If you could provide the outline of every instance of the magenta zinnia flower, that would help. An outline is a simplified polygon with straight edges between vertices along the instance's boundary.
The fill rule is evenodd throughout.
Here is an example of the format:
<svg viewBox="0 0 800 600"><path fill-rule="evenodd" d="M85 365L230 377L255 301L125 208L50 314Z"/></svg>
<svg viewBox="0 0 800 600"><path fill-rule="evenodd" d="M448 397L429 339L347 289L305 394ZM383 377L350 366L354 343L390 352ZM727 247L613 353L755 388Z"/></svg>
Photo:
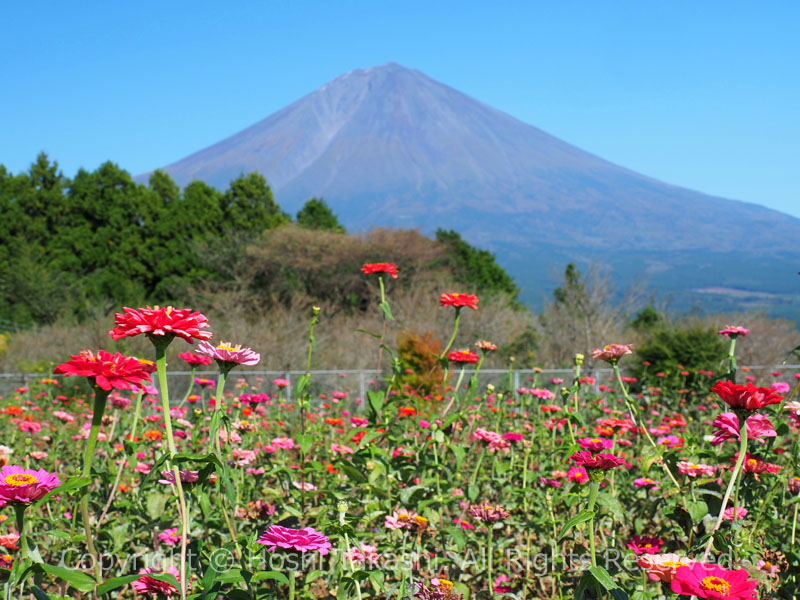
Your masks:
<svg viewBox="0 0 800 600"><path fill-rule="evenodd" d="M601 438L581 438L577 440L579 445L582 449L592 451L594 452L602 450L607 450L612 448L614 444L612 440Z"/></svg>
<svg viewBox="0 0 800 600"><path fill-rule="evenodd" d="M642 536L634 535L632 539L627 543L627 547L633 551L636 555L649 554L659 554L664 544L663 539L649 536Z"/></svg>
<svg viewBox="0 0 800 600"><path fill-rule="evenodd" d="M713 600L742 600L755 598L756 581L749 579L749 574L745 569L727 570L717 565L696 562L688 566L682 566L677 569L671 584L672 591L678 594Z"/></svg>
<svg viewBox="0 0 800 600"><path fill-rule="evenodd" d="M582 466L589 469L597 469L608 470L625 464L625 459L621 458L609 453L599 453L595 455L588 451L582 450L568 457L574 461L577 466Z"/></svg>
<svg viewBox="0 0 800 600"><path fill-rule="evenodd" d="M189 352L185 352L178 355L178 356L191 366L205 366L211 364L211 358L193 353Z"/></svg>
<svg viewBox="0 0 800 600"><path fill-rule="evenodd" d="M749 334L749 330L745 328L740 326L736 326L726 325L725 327L717 332L720 335L734 339L739 336L745 336Z"/></svg>
<svg viewBox="0 0 800 600"><path fill-rule="evenodd" d="M740 440L739 427L739 420L736 414L731 412L726 412L719 414L712 424L718 429L714 432L715 436L711 445L717 445L731 439ZM777 435L769 418L764 415L756 414L746 419L747 433L748 439L764 443L766 437L775 437Z"/></svg>
<svg viewBox="0 0 800 600"><path fill-rule="evenodd" d="M257 541L260 544L269 546L268 550L272 552L278 547L303 553L311 551L319 551L321 555L326 555L332 547L328 537L310 527L299 529L295 529L284 527L277 525L273 525L265 531Z"/></svg>
<svg viewBox="0 0 800 600"><path fill-rule="evenodd" d="M254 366L260 361L260 355L249 348L244 348L240 345L233 345L225 341L216 347L208 342L203 341L198 346L198 352L211 358L215 359L221 368L239 365Z"/></svg>
<svg viewBox="0 0 800 600"><path fill-rule="evenodd" d="M145 575L137 580L132 582L131 585L136 593L149 597L159 597L164 596L168 598L173 594L179 594L178 590L172 584L146 576L148 574L156 574L160 575L166 573L173 575L180 584L180 575L178 569L174 567L169 567L164 573L158 572L151 568L145 568L139 571L139 573Z"/></svg>
<svg viewBox="0 0 800 600"><path fill-rule="evenodd" d="M114 340L146 333L150 337L165 337L173 335L179 337L192 344L194 339L201 340L209 340L212 336L211 331L202 331L209 327L207 319L203 314L187 309L176 309L170 306L162 308L157 306L137 309L123 307L123 313L115 313L115 319L116 327L108 333Z"/></svg>
<svg viewBox="0 0 800 600"><path fill-rule="evenodd" d="M27 504L40 499L48 493L62 485L58 475L50 473L42 469L36 470L25 469L19 466L7 465L0 468L0 506L7 504Z"/></svg>

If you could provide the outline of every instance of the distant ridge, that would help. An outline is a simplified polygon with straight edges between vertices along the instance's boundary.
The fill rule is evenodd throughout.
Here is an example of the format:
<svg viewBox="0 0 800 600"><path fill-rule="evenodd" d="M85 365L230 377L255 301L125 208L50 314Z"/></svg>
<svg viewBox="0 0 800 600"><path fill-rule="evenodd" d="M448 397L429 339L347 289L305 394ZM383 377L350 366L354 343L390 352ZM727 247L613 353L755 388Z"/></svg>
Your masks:
<svg viewBox="0 0 800 600"><path fill-rule="evenodd" d="M569 260L595 261L609 265L623 282L643 276L660 291L672 291L677 304L689 306L694 302L736 309L735 296L708 294L707 288L763 291L781 298L764 301L763 307L776 314L792 314L798 301L796 275L800 267L800 219L754 204L718 198L658 181L592 155L411 69L392 63L383 66L350 71L243 131L163 168L182 186L197 178L222 189L242 172L257 171L265 175L282 207L293 213L311 196L323 196L349 229L365 229L373 225L417 227L429 233L439 226L459 230L468 241L492 249L524 288L526 299L536 301L553 286L552 273Z"/></svg>

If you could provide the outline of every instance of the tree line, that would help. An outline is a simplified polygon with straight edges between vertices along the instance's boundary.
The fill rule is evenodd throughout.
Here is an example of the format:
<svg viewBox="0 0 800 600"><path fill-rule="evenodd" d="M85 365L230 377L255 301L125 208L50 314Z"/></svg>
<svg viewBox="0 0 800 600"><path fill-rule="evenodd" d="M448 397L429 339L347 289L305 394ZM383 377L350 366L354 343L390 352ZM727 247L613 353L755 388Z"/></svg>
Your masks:
<svg viewBox="0 0 800 600"><path fill-rule="evenodd" d="M256 172L240 175L223 191L196 180L181 190L167 173L154 171L147 185L136 183L128 172L109 161L90 172L81 168L73 178L67 178L43 152L25 173L13 174L0 164L0 297L0 318L22 323L48 324L65 315L79 319L98 310L109 311L122 305L181 302L191 288L201 283L223 283L232 276L211 255L219 256L221 246L233 253L244 252L246 245L258 241L287 226L348 235L323 198L311 198L293 218L279 207L265 178ZM478 287L485 293L502 293L515 300L518 288L489 252L469 246L456 232L439 230L436 242L442 249L436 267L446 266L459 282ZM278 277L291 277L291 263ZM355 273L361 264L348 265Z"/></svg>

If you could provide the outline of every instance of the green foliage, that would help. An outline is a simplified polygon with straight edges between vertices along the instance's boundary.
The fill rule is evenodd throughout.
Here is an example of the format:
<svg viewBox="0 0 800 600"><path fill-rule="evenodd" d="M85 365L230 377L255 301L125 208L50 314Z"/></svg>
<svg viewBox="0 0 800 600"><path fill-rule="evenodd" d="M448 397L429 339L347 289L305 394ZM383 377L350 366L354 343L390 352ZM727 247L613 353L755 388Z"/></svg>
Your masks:
<svg viewBox="0 0 800 600"><path fill-rule="evenodd" d="M436 230L436 240L446 249L446 261L457 280L466 285L472 290L480 290L482 294L506 294L515 303L519 290L513 280L503 268L497 264L495 255L488 251L476 248L466 243L456 231Z"/></svg>
<svg viewBox="0 0 800 600"><path fill-rule="evenodd" d="M14 175L0 166L0 210L5 217L0 223L0 317L23 323L49 323L64 314L82 317L98 307L107 311L122 304L165 303L179 299L194 282L225 276L210 269L196 248L205 243L222 239L231 232L257 234L288 221L272 197L272 192L263 177L255 173L235 179L223 194L199 181L188 185L183 194L168 174L158 171L151 175L148 186L135 183L127 172L108 161L92 172L81 169L72 180L65 177L43 152L25 173Z"/></svg>
<svg viewBox="0 0 800 600"><path fill-rule="evenodd" d="M679 365L694 375L698 369L718 371L721 363L727 355L727 347L715 330L694 325L679 329L660 327L652 332L645 342L636 351L637 360L634 369L638 377L643 377L645 367L650 374L656 372L675 373ZM642 365L641 362L648 362L650 366Z"/></svg>
<svg viewBox="0 0 800 600"><path fill-rule="evenodd" d="M663 321L662 315L656 311L653 307L649 305L636 314L630 325L634 329L638 331L647 331L651 330L656 326Z"/></svg>
<svg viewBox="0 0 800 600"><path fill-rule="evenodd" d="M345 229L339 222L337 217L333 212L324 199L313 197L307 201L297 215L296 222L303 228L315 230L321 230L344 233Z"/></svg>
<svg viewBox="0 0 800 600"><path fill-rule="evenodd" d="M535 360L539 337L532 325L529 325L522 330L506 345L498 349L500 356L507 360L513 357L517 362L518 368L528 367L532 367Z"/></svg>

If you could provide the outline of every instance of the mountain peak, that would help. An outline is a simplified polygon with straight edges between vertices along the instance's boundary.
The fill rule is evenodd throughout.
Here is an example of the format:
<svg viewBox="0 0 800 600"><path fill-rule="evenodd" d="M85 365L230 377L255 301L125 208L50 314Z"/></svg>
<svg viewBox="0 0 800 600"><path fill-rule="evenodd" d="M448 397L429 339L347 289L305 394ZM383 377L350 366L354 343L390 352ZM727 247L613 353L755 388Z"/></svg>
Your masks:
<svg viewBox="0 0 800 600"><path fill-rule="evenodd" d="M685 263L697 253L742 253L752 256L800 256L789 240L800 238L800 220L756 205L717 198L660 182L613 164L562 141L412 69L393 63L348 72L253 126L164 168L182 186L197 178L222 189L242 172L260 171L273 187L278 203L293 213L311 196L324 196L348 228L366 228L372 225L418 227L429 233L439 226L460 231L467 240L495 250L508 261L518 260L521 268L532 268L529 256L558 256L567 261L596 256L611 264L617 256L639 257L633 262L643 271L664 274L667 253L679 253ZM550 270L549 264L540 263L535 269Z"/></svg>

